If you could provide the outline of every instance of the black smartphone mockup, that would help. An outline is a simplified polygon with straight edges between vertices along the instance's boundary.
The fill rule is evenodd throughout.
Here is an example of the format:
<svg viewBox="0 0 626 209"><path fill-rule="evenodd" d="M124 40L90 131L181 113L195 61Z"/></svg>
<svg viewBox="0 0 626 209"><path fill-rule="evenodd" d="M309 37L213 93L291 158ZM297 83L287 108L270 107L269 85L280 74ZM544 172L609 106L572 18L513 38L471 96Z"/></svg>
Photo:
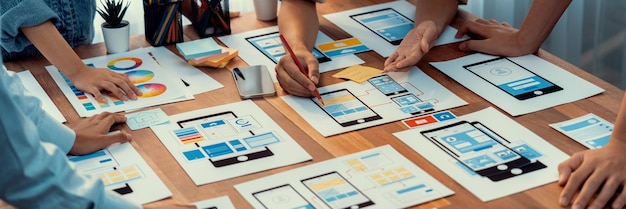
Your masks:
<svg viewBox="0 0 626 209"><path fill-rule="evenodd" d="M388 75L386 74L381 74L370 79L367 81L371 84L384 94L384 95L389 96L396 95L408 92L405 88Z"/></svg>
<svg viewBox="0 0 626 209"><path fill-rule="evenodd" d="M365 104L348 90L346 89L342 89L320 94L325 104L323 105L317 102L315 98L310 99L319 106L332 118L343 127L345 127L363 123L375 120L381 119L383 118Z"/></svg>
<svg viewBox="0 0 626 209"><path fill-rule="evenodd" d="M393 45L399 45L408 32L413 29L414 25L413 21L395 10L391 8L386 8L377 10L364 13L351 15L350 18L351 18L360 24L388 42Z"/></svg>
<svg viewBox="0 0 626 209"><path fill-rule="evenodd" d="M312 192L329 207L335 209L343 209L362 208L374 205L375 203L337 172L335 170L331 172L301 180L302 183Z"/></svg>
<svg viewBox="0 0 626 209"><path fill-rule="evenodd" d="M277 64L278 62L283 56L288 55L284 48L279 36L280 36L279 32L270 32L272 33L263 34L255 36L245 38L245 39L268 58ZM318 49L314 47L312 53L317 59L319 63L328 62L332 60Z"/></svg>

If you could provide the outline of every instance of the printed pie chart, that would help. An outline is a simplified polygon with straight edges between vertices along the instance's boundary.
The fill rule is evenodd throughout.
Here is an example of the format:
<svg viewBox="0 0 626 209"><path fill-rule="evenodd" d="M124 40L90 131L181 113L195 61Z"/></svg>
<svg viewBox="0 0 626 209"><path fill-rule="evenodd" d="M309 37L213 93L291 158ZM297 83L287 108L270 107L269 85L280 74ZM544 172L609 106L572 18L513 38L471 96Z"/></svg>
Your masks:
<svg viewBox="0 0 626 209"><path fill-rule="evenodd" d="M137 71L133 71L127 72L125 73L133 84L137 84L146 82L150 80L154 77L154 73L152 71L146 70L135 70Z"/></svg>
<svg viewBox="0 0 626 209"><path fill-rule="evenodd" d="M135 57L121 57L123 58L118 58L110 61L107 65L108 68L117 71L122 71L134 69L140 66L144 62L140 59Z"/></svg>
<svg viewBox="0 0 626 209"><path fill-rule="evenodd" d="M166 90L167 89L165 85L156 83L148 83L146 84L141 84L135 87L137 87L143 94L138 98L148 98L157 96L163 94Z"/></svg>

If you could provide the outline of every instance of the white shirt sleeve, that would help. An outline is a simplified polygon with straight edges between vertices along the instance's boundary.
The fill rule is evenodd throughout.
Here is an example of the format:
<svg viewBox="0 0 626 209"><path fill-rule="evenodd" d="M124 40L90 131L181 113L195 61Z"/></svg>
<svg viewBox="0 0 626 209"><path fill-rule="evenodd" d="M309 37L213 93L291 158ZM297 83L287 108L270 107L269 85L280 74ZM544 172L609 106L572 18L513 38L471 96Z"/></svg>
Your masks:
<svg viewBox="0 0 626 209"><path fill-rule="evenodd" d="M26 113L33 114L37 112L44 114L41 108L33 108L30 98L23 96L24 89L17 77L10 75L4 68L0 72L0 113L0 164L2 168L0 172L0 198L18 208L141 208L125 200L115 193L106 191L101 181L96 177L80 175L68 161L64 151L60 150L56 144L42 141L40 133L50 137L56 135L59 127L45 120L55 121L48 117L36 118L45 122L36 124ZM36 127L42 124L46 127Z"/></svg>

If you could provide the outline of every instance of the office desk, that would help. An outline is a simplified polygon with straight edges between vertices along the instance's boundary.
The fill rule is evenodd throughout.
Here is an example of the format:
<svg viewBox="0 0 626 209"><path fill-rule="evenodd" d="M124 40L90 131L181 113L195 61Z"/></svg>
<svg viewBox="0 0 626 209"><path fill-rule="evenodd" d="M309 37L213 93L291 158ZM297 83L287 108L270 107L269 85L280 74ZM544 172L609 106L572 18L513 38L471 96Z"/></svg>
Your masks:
<svg viewBox="0 0 626 209"><path fill-rule="evenodd" d="M485 203L482 202L444 173L392 135L392 133L408 129L400 122L395 122L324 138L316 131L278 97L252 100L259 106L303 147L312 155L313 160L306 162L200 186L195 185L150 129L143 129L131 132L133 137L132 144L167 185L173 194L171 198L146 205L159 206L175 203L193 202L225 195L229 196L237 208L248 208L252 207L236 192L233 185L276 173L387 144L389 144L410 160L455 192L452 196L413 207L416 208L559 208L557 201L561 189L557 184L553 183ZM540 49L537 55L605 89L604 93L590 98L513 118L517 121L569 155L586 149L581 145L552 129L548 124L565 120L591 112L610 121L615 120L623 92L616 87ZM242 60L236 57L223 69L199 68L204 72L223 84L224 88L196 95L194 100L156 106L162 109L169 115L240 101L235 85L229 70L235 67L248 65ZM433 48L416 66L470 104L450 110L457 115L464 115L491 106L488 102L429 65L428 62L448 60L469 54L457 50L458 44L450 44ZM10 70L19 71L25 69L30 70L67 119L70 126L81 119L43 67L50 64L42 56L27 59L4 63ZM341 0L318 4L319 13L326 14L369 5L383 1L367 0ZM231 20L233 33L237 33L263 27L275 25L275 21L265 22L257 21L253 12ZM83 58L106 55L105 46L101 43L76 48L77 53ZM335 40L351 37L327 20L320 18L321 30ZM365 61L367 66L382 68L384 59L374 52L368 52L357 55ZM330 76L335 71L322 74L321 86L328 85L344 81ZM131 49L148 46L143 36L134 36L131 41ZM185 40L191 40L199 38L190 26L185 26ZM455 22L476 18L469 15L460 15ZM277 83L278 95L284 95L284 92ZM120 129L130 131L126 125L118 125ZM178 53L174 46L167 47L174 52Z"/></svg>

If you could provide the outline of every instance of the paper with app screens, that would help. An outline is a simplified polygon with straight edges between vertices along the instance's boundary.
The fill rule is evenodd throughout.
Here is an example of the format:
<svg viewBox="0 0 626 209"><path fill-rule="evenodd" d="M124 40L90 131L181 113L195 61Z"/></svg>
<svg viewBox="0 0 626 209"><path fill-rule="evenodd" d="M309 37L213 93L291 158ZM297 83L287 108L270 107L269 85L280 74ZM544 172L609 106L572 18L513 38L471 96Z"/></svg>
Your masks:
<svg viewBox="0 0 626 209"><path fill-rule="evenodd" d="M218 197L200 201L194 202L193 205L195 205L197 209L235 209L234 205L233 204L228 196L220 196L222 197Z"/></svg>
<svg viewBox="0 0 626 209"><path fill-rule="evenodd" d="M311 156L289 135L252 101L246 100L239 102L192 111L170 116L170 124L152 126L151 129L189 176L196 185L201 185L227 179L306 161L311 160Z"/></svg>
<svg viewBox="0 0 626 209"><path fill-rule="evenodd" d="M239 50L239 55L245 62L257 65L266 65L270 71L274 82L277 81L274 69L278 60L285 55L289 56L283 47L279 35L277 26L273 26L231 35L218 37L220 40L230 48L234 48ZM353 54L336 57L329 57L325 55L318 48L314 48L312 52L319 59L319 72L322 73L324 72L347 67L357 64L361 64L365 62ZM326 43L334 41L321 31L318 31L317 39L315 44Z"/></svg>
<svg viewBox="0 0 626 209"><path fill-rule="evenodd" d="M404 157L389 145L379 147L340 157L294 169L235 185L238 192L255 208L382 208L405 208L448 196L454 193L420 168Z"/></svg>
<svg viewBox="0 0 626 209"><path fill-rule="evenodd" d="M429 113L461 106L467 104L466 102L435 81L415 66L405 72L396 72L378 75L361 84L349 81L322 87L318 89L324 101L325 105L318 104L315 99L286 95L281 97L289 106L322 135L326 137L337 134L369 127Z"/></svg>
<svg viewBox="0 0 626 209"><path fill-rule="evenodd" d="M492 107L449 120L434 123L395 133L394 135L481 200L486 202L556 181L558 177L558 164L570 157L540 137Z"/></svg>
<svg viewBox="0 0 626 209"><path fill-rule="evenodd" d="M613 124L592 113L590 113L579 117L556 123L548 124L553 128L567 136L586 147L590 149L596 149L605 146L609 141L612 132L614 128Z"/></svg>
<svg viewBox="0 0 626 209"><path fill-rule="evenodd" d="M102 150L90 154L79 156L68 156L69 161L73 163L78 171L99 177L101 179L105 189L113 191L119 194L126 199L137 204L145 204L166 198L172 195L170 191L157 175L133 147L130 143L123 143L114 145Z"/></svg>
<svg viewBox="0 0 626 209"><path fill-rule="evenodd" d="M393 2L383 3L324 15L322 16L334 24L354 37L358 38L361 42L379 54L383 57L387 57L393 53L400 42L410 30L414 28L413 20L416 12L415 6L407 1L391 1ZM455 36L457 30L453 27L447 26L436 42L435 46L461 41L470 38L466 36L458 39Z"/></svg>
<svg viewBox="0 0 626 209"><path fill-rule="evenodd" d="M586 98L603 92L604 90L597 86L557 66L534 55L527 55L519 57L499 57L477 53L452 60L441 62L430 62L433 66L469 89L513 116L526 114Z"/></svg>

